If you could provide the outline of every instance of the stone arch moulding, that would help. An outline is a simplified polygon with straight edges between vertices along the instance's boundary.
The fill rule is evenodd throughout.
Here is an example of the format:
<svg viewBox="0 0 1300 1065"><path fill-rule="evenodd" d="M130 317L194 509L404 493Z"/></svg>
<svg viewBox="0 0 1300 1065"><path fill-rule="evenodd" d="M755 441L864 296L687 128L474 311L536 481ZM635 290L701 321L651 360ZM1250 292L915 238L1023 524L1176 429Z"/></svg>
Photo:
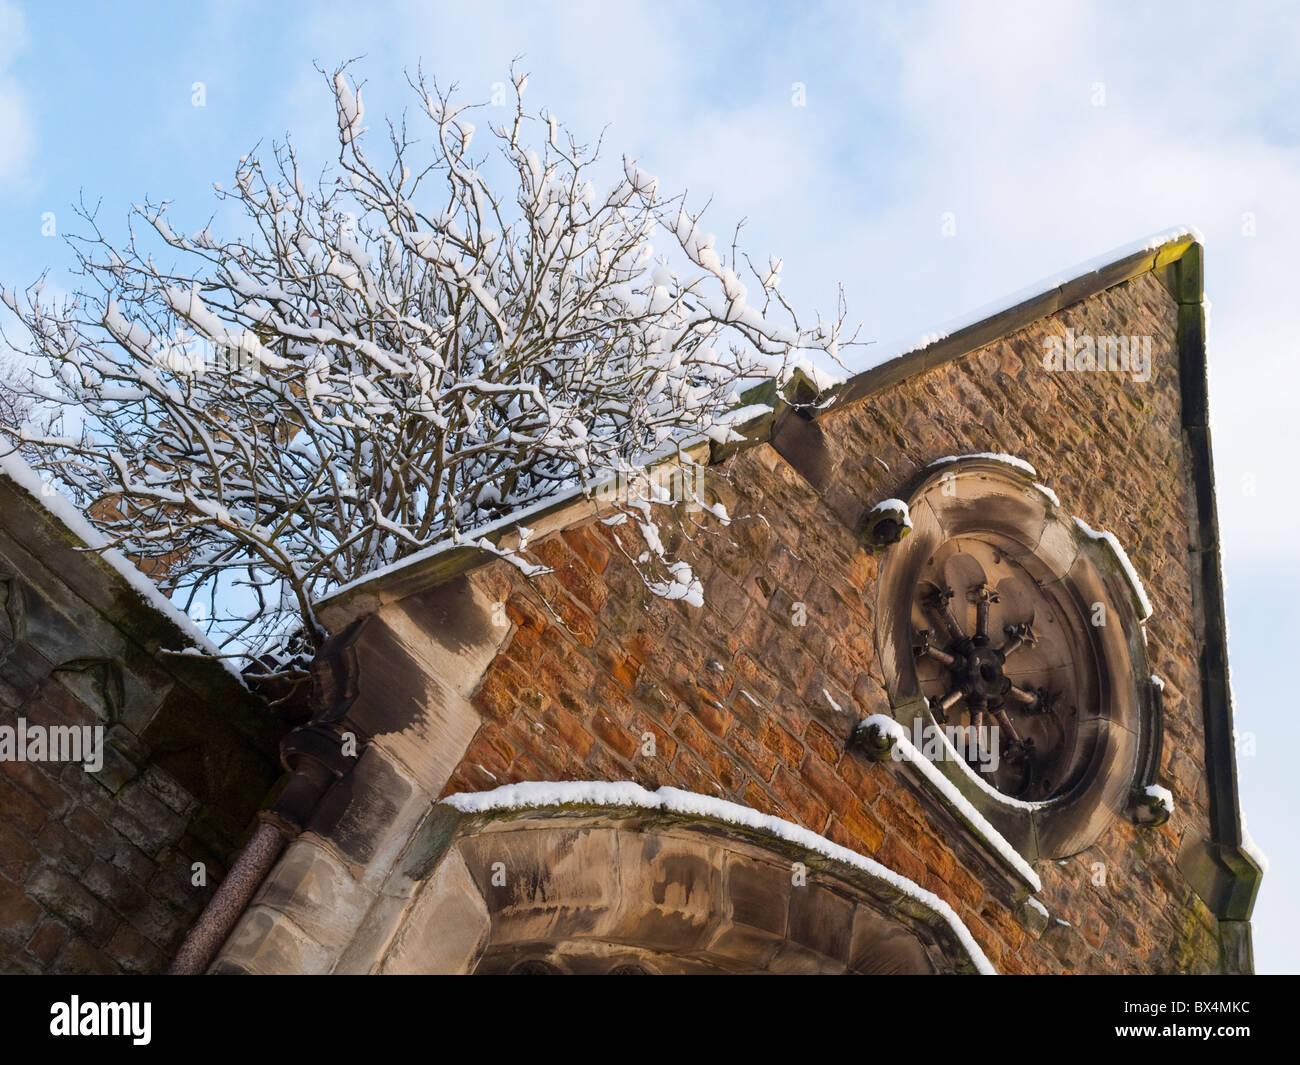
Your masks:
<svg viewBox="0 0 1300 1065"><path fill-rule="evenodd" d="M1149 821L1143 803L1159 769L1161 695L1148 667L1143 623L1152 611L1143 588L1118 540L1064 513L1056 497L1028 463L1010 456L983 454L941 459L922 470L901 493L912 524L911 533L884 553L877 591L877 649L894 716L930 755L936 766L1012 845L1029 860L1066 857L1090 847L1118 814ZM990 729L983 735L998 751L970 747L970 725ZM968 742L962 753L950 741L964 732Z"/></svg>
<svg viewBox="0 0 1300 1065"><path fill-rule="evenodd" d="M479 794L455 796L433 807L385 891L389 904L372 910L336 971L395 973L635 974L737 972L987 973L994 970L954 911L942 900L879 864L799 827L734 804L665 787L650 793L633 783L518 784Z"/></svg>

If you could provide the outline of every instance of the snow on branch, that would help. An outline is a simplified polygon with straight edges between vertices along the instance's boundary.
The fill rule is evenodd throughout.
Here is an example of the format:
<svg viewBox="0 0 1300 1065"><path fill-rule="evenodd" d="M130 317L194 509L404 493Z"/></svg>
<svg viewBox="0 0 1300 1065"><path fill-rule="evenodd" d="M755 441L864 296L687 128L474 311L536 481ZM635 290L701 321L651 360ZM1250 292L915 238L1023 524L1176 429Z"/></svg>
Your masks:
<svg viewBox="0 0 1300 1065"><path fill-rule="evenodd" d="M486 105L461 103L419 74L407 78L419 104L415 129L402 120L366 124L361 88L346 65L323 74L337 116L338 158L310 184L290 143L242 157L218 200L244 212L244 235L221 239L210 223L186 235L164 201L135 207L128 241L114 244L84 206L79 213L89 232L71 240L82 284L60 303L43 299L41 283L3 296L28 335L20 348L36 368L22 416L0 409L0 450L18 451L78 502L109 543L164 575L165 590L224 641L252 649L296 629L308 650L322 638L311 605L330 590L443 541L475 541L474 530L578 485L605 482L686 436L727 439L744 382L781 375L812 352L836 353L844 314L804 327L778 292L779 258L755 268L733 248L725 255L681 196L665 197L657 180L627 158L599 188L599 146L586 148L549 111L525 112L522 76L513 72L514 105L489 111L486 139L469 119ZM673 560L651 551L660 568L648 583L668 597L698 600L698 583Z"/></svg>

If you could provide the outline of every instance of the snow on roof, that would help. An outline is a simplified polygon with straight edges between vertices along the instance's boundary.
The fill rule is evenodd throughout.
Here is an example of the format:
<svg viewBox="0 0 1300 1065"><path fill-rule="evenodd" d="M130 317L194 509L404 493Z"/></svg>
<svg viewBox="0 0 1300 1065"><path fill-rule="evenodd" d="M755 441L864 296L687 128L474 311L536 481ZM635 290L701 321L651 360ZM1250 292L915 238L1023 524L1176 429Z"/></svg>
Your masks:
<svg viewBox="0 0 1300 1065"><path fill-rule="evenodd" d="M991 975L997 973L961 919L945 900L883 865L793 823L735 803L666 786L651 792L633 782L568 781L564 782L525 782L476 793L458 793L441 801L466 814L525 808L577 805L632 807L706 817L760 831L858 869L886 882L937 913L947 923L982 974Z"/></svg>
<svg viewBox="0 0 1300 1065"><path fill-rule="evenodd" d="M1169 229L1121 246L1045 277L994 302L984 305L945 322L938 329L919 334L905 335L876 349L855 371L860 373L897 358L923 350L951 336L1070 283L1096 273L1132 255L1155 250L1185 238L1203 243L1204 238L1195 227L1183 226Z"/></svg>
<svg viewBox="0 0 1300 1065"><path fill-rule="evenodd" d="M54 484L45 482L16 452L0 458L0 473L26 492L48 513L117 572L147 605L170 620L199 651L216 658L243 685L244 679L232 661L221 656L222 652L192 620L162 593L158 587L117 549L106 547L107 541L74 504L56 490Z"/></svg>

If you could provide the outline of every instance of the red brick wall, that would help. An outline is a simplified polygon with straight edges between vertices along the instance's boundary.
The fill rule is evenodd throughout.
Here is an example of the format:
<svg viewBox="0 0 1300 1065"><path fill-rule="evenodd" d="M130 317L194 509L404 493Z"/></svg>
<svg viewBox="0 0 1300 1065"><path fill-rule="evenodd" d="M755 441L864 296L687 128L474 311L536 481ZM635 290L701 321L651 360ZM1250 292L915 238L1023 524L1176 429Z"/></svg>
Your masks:
<svg viewBox="0 0 1300 1065"><path fill-rule="evenodd" d="M704 581L706 604L699 609L651 596L627 559L645 549L634 526L591 523L550 536L536 550L554 572L529 584L510 565L495 563L473 574L518 626L474 696L484 722L446 789L447 794L525 780L630 779L650 788L666 784L717 796L786 818L880 861L950 901L998 969L1009 972L1201 971L1218 967L1217 924L1174 867L1179 837L1188 825L1209 833L1187 529L1191 507L1180 436L1173 303L1155 277L1145 275L1006 339L819 420L837 469L821 496L767 444L743 451L711 471L710 485L734 517L729 528L705 514L665 526L663 539ZM1167 826L1140 830L1118 819L1092 849L1065 861L1037 863L1051 922L1040 938L1027 932L1016 916L1012 889L953 830L945 815L912 790L895 764L872 764L845 746L851 729L865 714L889 711L873 640L877 560L858 548L850 524L865 506L896 493L909 476L939 456L982 451L1009 452L1031 461L1068 510L1120 537L1144 580L1156 612L1147 626L1151 667L1166 680L1162 780L1175 793L1176 811ZM1070 326L1077 333L1154 335L1152 380L1141 384L1119 374L1053 374L1042 370L1042 337ZM795 625L795 604L803 604L807 624ZM642 753L645 735L654 736L654 754Z"/></svg>

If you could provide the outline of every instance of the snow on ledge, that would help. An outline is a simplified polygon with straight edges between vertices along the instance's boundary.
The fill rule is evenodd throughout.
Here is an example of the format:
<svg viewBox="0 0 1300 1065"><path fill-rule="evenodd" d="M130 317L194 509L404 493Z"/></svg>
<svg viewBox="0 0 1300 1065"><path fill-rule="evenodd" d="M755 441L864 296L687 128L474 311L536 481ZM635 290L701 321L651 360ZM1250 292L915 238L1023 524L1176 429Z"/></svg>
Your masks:
<svg viewBox="0 0 1300 1065"><path fill-rule="evenodd" d="M888 498L877 503L871 508L870 515L885 512L898 512L901 517L901 523L905 528L910 529L914 527L910 515L908 504L903 500L896 498Z"/></svg>
<svg viewBox="0 0 1300 1065"><path fill-rule="evenodd" d="M993 461L1010 466L1032 477L1037 477L1037 470L1027 461L1012 455L1001 453L984 452L949 456L938 459L928 464L927 468L931 468L965 460L978 459Z"/></svg>
<svg viewBox="0 0 1300 1065"><path fill-rule="evenodd" d="M1049 487L1041 483L1036 483L1032 486L1037 490L1055 506L1059 507L1061 505L1060 500L1056 493Z"/></svg>
<svg viewBox="0 0 1300 1065"><path fill-rule="evenodd" d="M1153 801L1154 805L1172 813L1174 806L1172 791L1160 785L1153 784L1147 786L1144 790L1144 794Z"/></svg>
<svg viewBox="0 0 1300 1065"><path fill-rule="evenodd" d="M1115 535L1108 531L1096 531L1082 519L1076 516L1074 520L1079 529L1091 539L1105 542L1111 549L1136 596L1141 610L1139 620L1144 621L1152 616L1154 611L1143 584L1123 546Z"/></svg>
<svg viewBox="0 0 1300 1065"><path fill-rule="evenodd" d="M484 792L454 794L440 801L464 813L471 814L517 809L571 805L620 806L705 817L760 831L853 867L887 883L936 912L948 924L982 975L993 975L997 973L961 919L945 900L883 865L793 823L729 801L665 786L651 792L633 782L527 782L504 786Z"/></svg>
<svg viewBox="0 0 1300 1065"><path fill-rule="evenodd" d="M875 728L894 739L894 758L914 765L919 772L997 853L1036 893L1042 889L1041 880L1026 860L1006 839L970 802L956 787L911 741L902 725L892 718L882 714L868 716L861 724L860 728Z"/></svg>
<svg viewBox="0 0 1300 1065"><path fill-rule="evenodd" d="M233 661L226 657L195 622L162 593L160 589L117 549L106 548L106 539L67 498L42 481L38 474L15 452L0 458L0 473L29 494L41 507L117 572L148 606L160 613L179 628L199 652L215 658L242 686L247 684Z"/></svg>

